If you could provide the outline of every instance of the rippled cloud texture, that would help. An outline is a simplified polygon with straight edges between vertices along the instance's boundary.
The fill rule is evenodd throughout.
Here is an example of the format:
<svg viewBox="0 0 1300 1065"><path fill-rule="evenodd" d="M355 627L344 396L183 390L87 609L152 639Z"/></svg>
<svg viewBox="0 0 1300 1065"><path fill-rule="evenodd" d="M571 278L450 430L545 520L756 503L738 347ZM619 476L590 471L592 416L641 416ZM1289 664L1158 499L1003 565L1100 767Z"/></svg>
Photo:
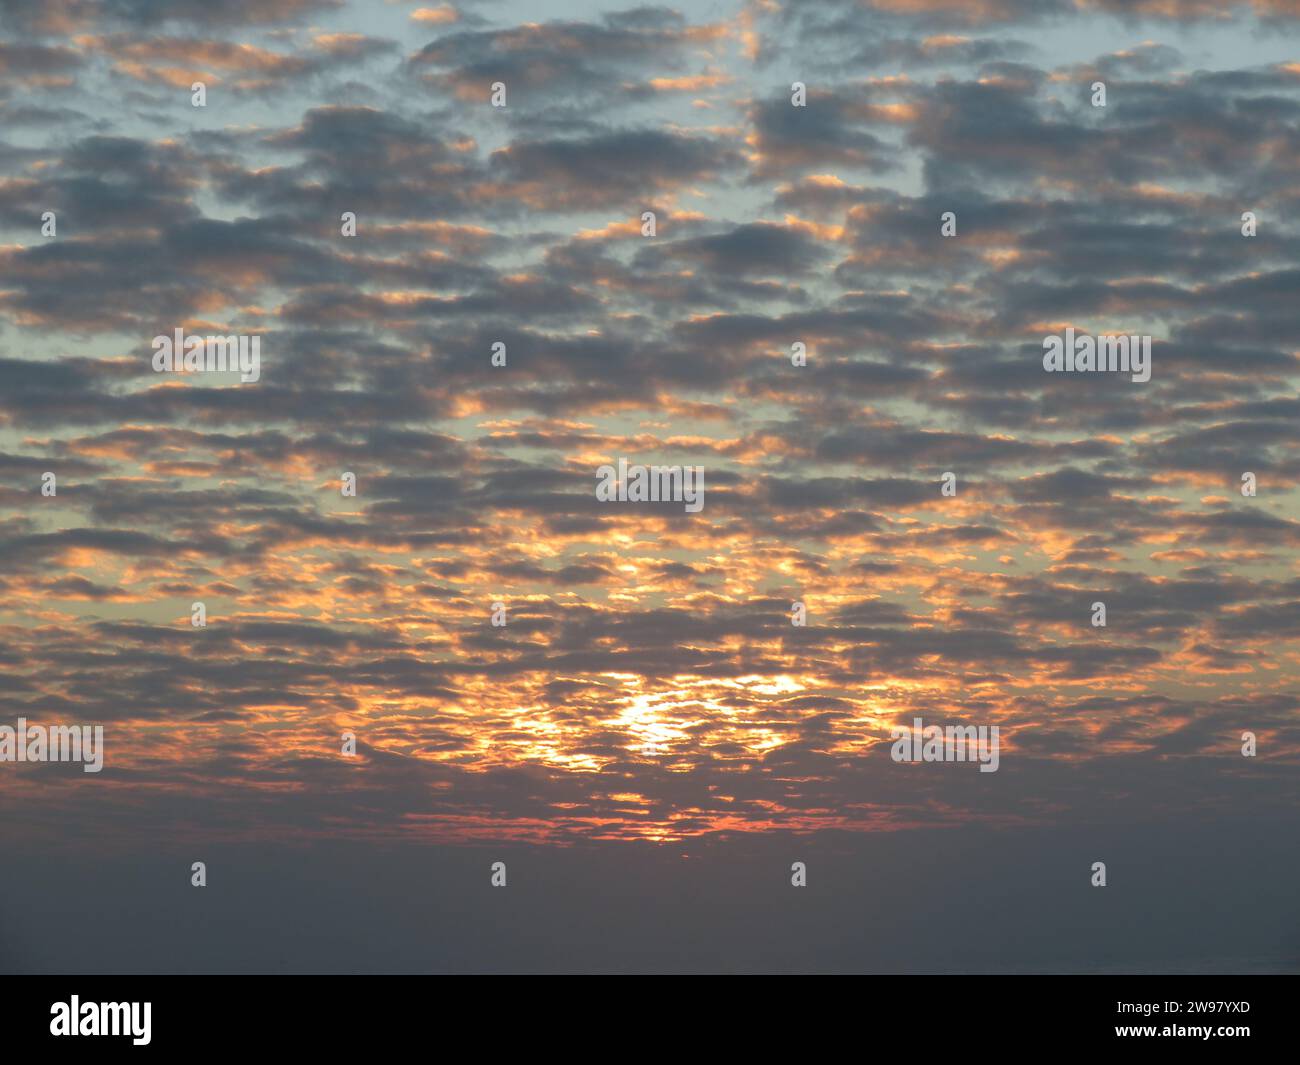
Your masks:
<svg viewBox="0 0 1300 1065"><path fill-rule="evenodd" d="M0 765L6 835L91 846L147 840L591 843L913 831L926 826L1040 828L1234 816L1265 824L1294 814L1300 756L1299 369L1300 4L1035 0L703 3L671 7L310 0L12 0L4 5L0 71L0 721L104 724L105 766ZM1001 769L891 761L890 729L914 720L1000 726ZM1043 372L1043 337L1065 331L1151 335L1152 378ZM151 340L175 331L261 336L261 376L154 373ZM599 502L596 469L618 461L703 466L705 504Z"/></svg>

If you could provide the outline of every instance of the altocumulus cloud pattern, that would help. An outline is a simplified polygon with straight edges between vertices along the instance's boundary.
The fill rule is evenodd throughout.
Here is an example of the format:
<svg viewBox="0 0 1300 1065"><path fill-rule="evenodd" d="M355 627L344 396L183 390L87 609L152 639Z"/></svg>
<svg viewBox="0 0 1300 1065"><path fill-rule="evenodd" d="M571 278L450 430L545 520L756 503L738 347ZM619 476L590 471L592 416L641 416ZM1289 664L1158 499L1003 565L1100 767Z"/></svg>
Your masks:
<svg viewBox="0 0 1300 1065"><path fill-rule="evenodd" d="M349 0L4 0L0 61L0 967L11 970L1295 970L1300 964L1297 768L1300 763L1300 437L1300 5L1290 0L740 0L669 5ZM90 938L51 918L73 910L101 921Z"/></svg>

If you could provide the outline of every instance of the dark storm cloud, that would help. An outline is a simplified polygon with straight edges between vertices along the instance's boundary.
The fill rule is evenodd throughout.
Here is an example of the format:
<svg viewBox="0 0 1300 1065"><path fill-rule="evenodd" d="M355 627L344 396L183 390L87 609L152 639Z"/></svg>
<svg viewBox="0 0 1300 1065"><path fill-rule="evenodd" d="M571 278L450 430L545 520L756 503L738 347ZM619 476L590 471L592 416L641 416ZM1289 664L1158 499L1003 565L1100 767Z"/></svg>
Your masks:
<svg viewBox="0 0 1300 1065"><path fill-rule="evenodd" d="M642 88L634 83L641 71L687 71L688 49L708 43L719 34L714 29L688 27L681 14L665 8L645 7L615 15L602 15L598 22L550 21L502 30L478 30L448 33L423 47L410 58L410 65L420 76L451 95L487 102L493 82L506 84L513 105L530 111L542 105L554 108L556 100L569 96L581 100L586 110L603 99L608 107L617 104L622 94Z"/></svg>
<svg viewBox="0 0 1300 1065"><path fill-rule="evenodd" d="M827 252L809 235L787 227L759 223L736 227L718 236L690 238L661 245L657 251L643 250L637 260L652 261L661 255L690 265L711 277L748 274L787 277L806 274L825 258Z"/></svg>
<svg viewBox="0 0 1300 1065"><path fill-rule="evenodd" d="M644 197L659 194L689 182L719 177L739 167L740 153L736 147L718 138L658 130L618 129L578 138L518 141L491 154L491 173L508 186L518 189L529 205L541 210L558 210L580 206L621 206L629 213L642 206Z"/></svg>
<svg viewBox="0 0 1300 1065"><path fill-rule="evenodd" d="M753 126L758 156L757 175L765 178L845 167L851 170L884 171L898 165L896 149L864 126L871 120L863 106L849 97L808 87L805 107L792 107L789 95L757 101L751 108L749 122Z"/></svg>

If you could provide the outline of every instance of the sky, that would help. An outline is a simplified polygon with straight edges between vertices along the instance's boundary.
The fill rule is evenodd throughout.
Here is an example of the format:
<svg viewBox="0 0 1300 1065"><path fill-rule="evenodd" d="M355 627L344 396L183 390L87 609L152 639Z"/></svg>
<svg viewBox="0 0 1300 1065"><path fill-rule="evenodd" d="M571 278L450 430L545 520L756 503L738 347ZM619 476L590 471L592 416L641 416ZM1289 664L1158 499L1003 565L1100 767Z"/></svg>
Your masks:
<svg viewBox="0 0 1300 1065"><path fill-rule="evenodd" d="M1299 971L1300 352L1300 4L1290 0L740 0L670 6L356 0L6 0L0 8L0 724L103 726L103 766L0 760L0 970L24 971ZM1067 333L1150 337L1150 375L1045 370L1044 340ZM155 338L183 335L260 337L260 373L157 371ZM893 731L915 723L998 729L998 765L898 760ZM600 498L601 466L701 467L702 506ZM61 917L95 914L94 936Z"/></svg>

